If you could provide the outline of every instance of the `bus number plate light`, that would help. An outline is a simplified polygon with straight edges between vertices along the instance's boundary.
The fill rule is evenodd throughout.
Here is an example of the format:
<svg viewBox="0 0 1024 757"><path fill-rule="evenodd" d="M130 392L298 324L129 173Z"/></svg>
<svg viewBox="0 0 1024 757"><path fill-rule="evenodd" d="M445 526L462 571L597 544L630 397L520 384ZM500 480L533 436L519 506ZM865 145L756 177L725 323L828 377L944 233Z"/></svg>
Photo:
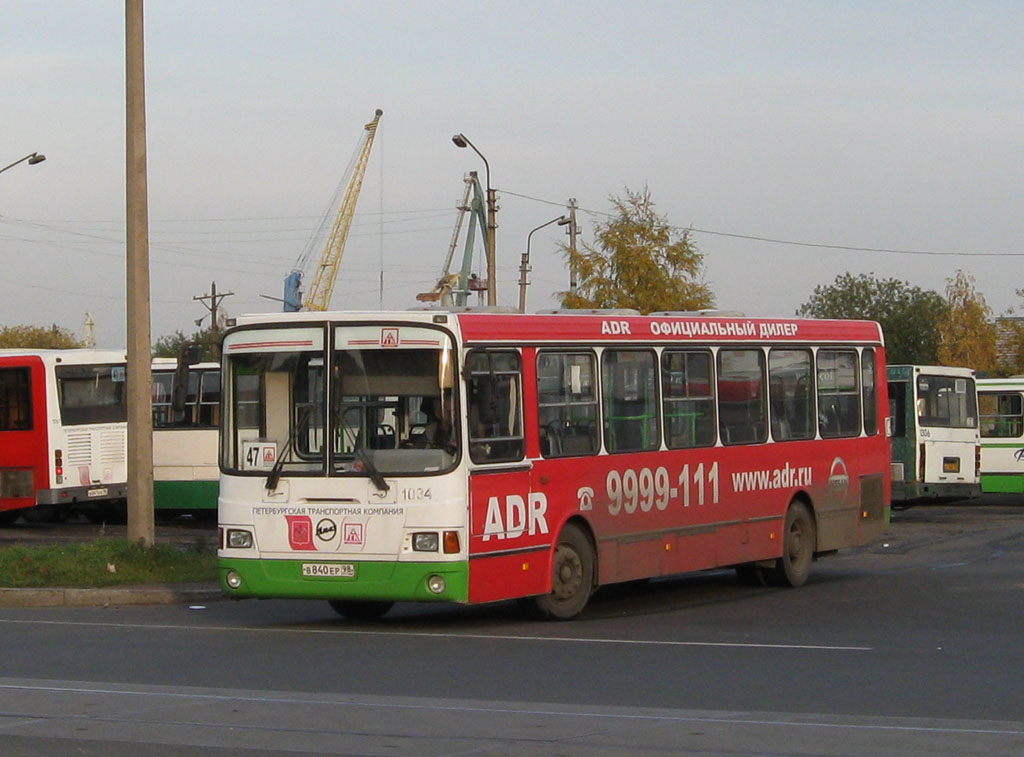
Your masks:
<svg viewBox="0 0 1024 757"><path fill-rule="evenodd" d="M948 473L960 473L960 459L956 457L943 457L943 472Z"/></svg>

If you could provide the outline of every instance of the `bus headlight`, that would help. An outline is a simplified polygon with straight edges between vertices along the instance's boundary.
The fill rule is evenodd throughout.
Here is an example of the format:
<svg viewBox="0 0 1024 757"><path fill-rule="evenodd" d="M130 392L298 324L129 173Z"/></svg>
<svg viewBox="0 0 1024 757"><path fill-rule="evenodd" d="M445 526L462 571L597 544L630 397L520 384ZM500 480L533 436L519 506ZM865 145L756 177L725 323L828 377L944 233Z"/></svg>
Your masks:
<svg viewBox="0 0 1024 757"><path fill-rule="evenodd" d="M253 547L253 539L252 534L249 530L232 529L228 529L227 534L227 548L246 549Z"/></svg>
<svg viewBox="0 0 1024 757"><path fill-rule="evenodd" d="M441 575L432 575L428 578L427 585L428 589L435 594L442 594L446 589L446 581Z"/></svg>
<svg viewBox="0 0 1024 757"><path fill-rule="evenodd" d="M225 576L225 582L228 587L232 589L236 589L240 588L242 581L240 574L233 570L229 570Z"/></svg>
<svg viewBox="0 0 1024 757"><path fill-rule="evenodd" d="M412 546L414 551L423 552L438 552L439 548L439 536L437 532L421 532L412 534Z"/></svg>

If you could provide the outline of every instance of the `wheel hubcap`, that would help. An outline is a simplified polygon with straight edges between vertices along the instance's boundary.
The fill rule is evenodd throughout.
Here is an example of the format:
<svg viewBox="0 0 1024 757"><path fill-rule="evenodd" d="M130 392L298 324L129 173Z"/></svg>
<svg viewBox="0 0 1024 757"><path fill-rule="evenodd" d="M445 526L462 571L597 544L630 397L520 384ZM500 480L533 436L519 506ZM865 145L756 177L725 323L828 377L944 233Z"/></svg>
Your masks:
<svg viewBox="0 0 1024 757"><path fill-rule="evenodd" d="M560 545L556 551L556 564L553 579L553 594L557 599L564 600L573 597L582 585L582 563L575 551L567 547Z"/></svg>

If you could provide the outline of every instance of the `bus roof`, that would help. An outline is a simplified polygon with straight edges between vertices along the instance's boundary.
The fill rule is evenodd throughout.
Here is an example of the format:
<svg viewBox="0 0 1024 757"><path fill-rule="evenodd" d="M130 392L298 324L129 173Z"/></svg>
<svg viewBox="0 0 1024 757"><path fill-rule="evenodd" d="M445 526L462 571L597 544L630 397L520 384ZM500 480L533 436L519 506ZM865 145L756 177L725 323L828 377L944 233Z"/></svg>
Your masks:
<svg viewBox="0 0 1024 757"><path fill-rule="evenodd" d="M974 377L976 373L973 368L927 365L891 364L887 366L889 380L900 379L908 379L915 375L923 374L931 376L947 376L968 378Z"/></svg>
<svg viewBox="0 0 1024 757"><path fill-rule="evenodd" d="M83 348L79 349L0 349L0 358L10 363L20 358L36 358L49 365L58 364L114 364L126 362L126 353L122 350L107 350Z"/></svg>
<svg viewBox="0 0 1024 757"><path fill-rule="evenodd" d="M880 324L872 321L789 318L750 318L742 316L721 317L696 314L667 314L645 315L617 312L588 311L535 314L430 309L403 311L336 311L258 314L239 316L235 326L306 324L310 325L327 322L370 322L394 324L404 322L449 325L456 323L466 343L506 343L510 344L568 342L593 343L622 342L665 343L749 342L782 343L821 342L885 344Z"/></svg>

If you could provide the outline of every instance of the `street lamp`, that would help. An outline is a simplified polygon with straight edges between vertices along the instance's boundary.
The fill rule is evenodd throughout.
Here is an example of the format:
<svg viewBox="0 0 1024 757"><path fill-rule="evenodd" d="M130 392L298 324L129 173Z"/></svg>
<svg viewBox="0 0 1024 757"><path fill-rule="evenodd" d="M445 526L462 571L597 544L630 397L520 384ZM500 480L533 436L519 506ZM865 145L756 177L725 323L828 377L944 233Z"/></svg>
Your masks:
<svg viewBox="0 0 1024 757"><path fill-rule="evenodd" d="M487 304L494 307L497 303L496 290L496 259L495 250L496 210L495 193L491 186L489 164L486 158L464 134L459 133L452 137L453 143L460 148L471 147L483 161L485 165L486 195L488 221L487 236Z"/></svg>
<svg viewBox="0 0 1024 757"><path fill-rule="evenodd" d="M0 173L1 173L23 162L27 161L31 166L47 160L45 156L34 152L0 169Z"/></svg>
<svg viewBox="0 0 1024 757"><path fill-rule="evenodd" d="M527 282L526 277L529 270L530 250L530 246L533 233L545 227L555 223L561 226L569 224L571 219L565 215L561 215L542 224L531 230L528 235L526 250L521 259L519 290L519 313L526 313L526 292Z"/></svg>

